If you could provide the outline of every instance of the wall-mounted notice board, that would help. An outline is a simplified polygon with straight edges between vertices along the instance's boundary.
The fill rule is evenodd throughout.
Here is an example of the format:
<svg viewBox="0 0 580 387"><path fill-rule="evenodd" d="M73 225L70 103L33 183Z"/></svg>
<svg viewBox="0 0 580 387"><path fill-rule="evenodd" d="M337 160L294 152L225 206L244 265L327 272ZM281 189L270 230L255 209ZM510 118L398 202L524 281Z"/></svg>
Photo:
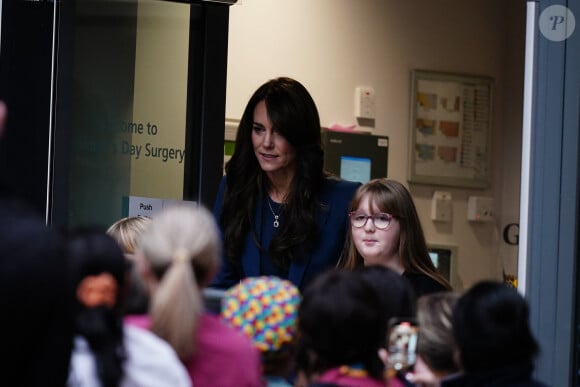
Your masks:
<svg viewBox="0 0 580 387"><path fill-rule="evenodd" d="M409 182L449 186L476 188L486 188L490 187L491 165L491 142L493 87L493 79L489 77L436 72L421 70L413 70L411 74L411 95L409 153L409 169L408 178Z"/></svg>

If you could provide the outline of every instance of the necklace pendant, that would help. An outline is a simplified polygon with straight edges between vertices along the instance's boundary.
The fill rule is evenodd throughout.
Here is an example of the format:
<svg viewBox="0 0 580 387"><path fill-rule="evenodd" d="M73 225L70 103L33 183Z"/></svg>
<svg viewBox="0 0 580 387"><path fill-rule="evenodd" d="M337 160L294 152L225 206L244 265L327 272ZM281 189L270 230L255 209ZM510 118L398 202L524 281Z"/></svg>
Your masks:
<svg viewBox="0 0 580 387"><path fill-rule="evenodd" d="M274 228L278 228L279 226L279 222L278 220L280 215L275 213L270 203L270 199L268 196L267 201L268 205L271 212L274 217L273 226Z"/></svg>

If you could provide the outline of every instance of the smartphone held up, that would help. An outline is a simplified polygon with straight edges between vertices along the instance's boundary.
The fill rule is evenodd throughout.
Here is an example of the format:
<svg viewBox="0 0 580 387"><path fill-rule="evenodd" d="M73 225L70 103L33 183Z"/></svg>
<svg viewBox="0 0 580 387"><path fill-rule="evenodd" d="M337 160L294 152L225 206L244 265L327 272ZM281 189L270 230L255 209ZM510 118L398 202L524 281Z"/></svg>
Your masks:
<svg viewBox="0 0 580 387"><path fill-rule="evenodd" d="M398 318L390 319L388 334L388 367L396 372L404 372L412 368L415 362L418 336L418 323L413 319L406 318L404 319Z"/></svg>

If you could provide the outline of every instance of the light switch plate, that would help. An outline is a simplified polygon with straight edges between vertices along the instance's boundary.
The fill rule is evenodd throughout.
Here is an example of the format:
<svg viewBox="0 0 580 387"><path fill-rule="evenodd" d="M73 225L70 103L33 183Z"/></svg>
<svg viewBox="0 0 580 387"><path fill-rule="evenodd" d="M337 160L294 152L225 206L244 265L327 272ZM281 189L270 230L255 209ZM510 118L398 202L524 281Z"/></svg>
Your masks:
<svg viewBox="0 0 580 387"><path fill-rule="evenodd" d="M375 119L376 114L375 103L375 90L371 87L356 87L355 92L355 117L360 118L371 119Z"/></svg>

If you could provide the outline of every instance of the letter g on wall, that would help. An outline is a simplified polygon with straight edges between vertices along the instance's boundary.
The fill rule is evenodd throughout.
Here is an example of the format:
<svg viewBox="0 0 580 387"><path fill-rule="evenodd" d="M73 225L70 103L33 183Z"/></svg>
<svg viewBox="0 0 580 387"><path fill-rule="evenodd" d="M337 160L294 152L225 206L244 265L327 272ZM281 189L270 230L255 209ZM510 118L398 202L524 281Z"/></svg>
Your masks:
<svg viewBox="0 0 580 387"><path fill-rule="evenodd" d="M510 245L518 245L519 243L519 223L510 223L505 226L503 232L503 238L504 242Z"/></svg>

